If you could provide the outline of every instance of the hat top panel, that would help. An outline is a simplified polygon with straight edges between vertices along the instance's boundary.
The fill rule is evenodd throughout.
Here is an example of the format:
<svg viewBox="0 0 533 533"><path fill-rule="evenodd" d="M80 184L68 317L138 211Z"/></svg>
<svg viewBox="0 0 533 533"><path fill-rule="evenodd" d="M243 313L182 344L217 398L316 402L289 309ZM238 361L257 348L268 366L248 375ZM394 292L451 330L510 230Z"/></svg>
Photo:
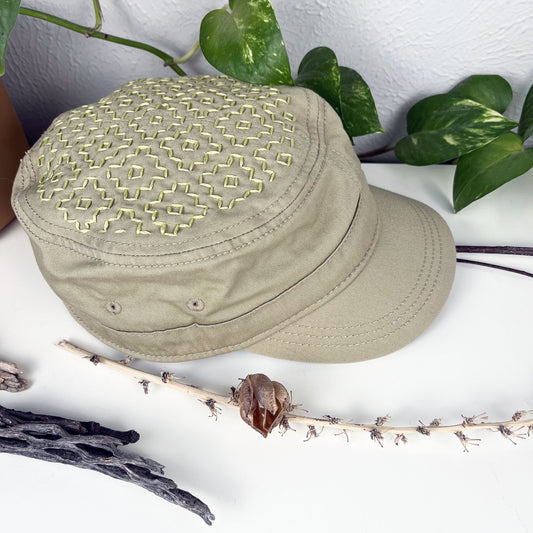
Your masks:
<svg viewBox="0 0 533 533"><path fill-rule="evenodd" d="M99 234L107 238L130 241L144 235L154 235L161 239L195 237L227 223L238 223L239 217L250 216L250 208L257 209L274 201L295 178L294 171L295 148L305 152L305 135L299 134L296 118L291 112L291 95L275 87L255 86L220 76L203 76L187 78L148 79L131 82L95 104L83 106L61 115L52 124L38 145L36 161L38 201L57 224L80 233ZM253 204L244 210L238 206L245 203Z"/></svg>

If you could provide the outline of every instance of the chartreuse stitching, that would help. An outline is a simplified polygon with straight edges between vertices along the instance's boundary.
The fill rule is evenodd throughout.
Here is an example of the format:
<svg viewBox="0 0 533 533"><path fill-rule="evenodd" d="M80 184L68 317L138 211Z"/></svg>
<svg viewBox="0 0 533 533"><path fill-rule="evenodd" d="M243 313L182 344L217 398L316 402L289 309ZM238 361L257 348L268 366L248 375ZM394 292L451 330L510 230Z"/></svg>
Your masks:
<svg viewBox="0 0 533 533"><path fill-rule="evenodd" d="M226 78L199 77L192 81L170 79L133 81L96 104L81 107L58 117L38 146L41 152L37 159L39 174L37 189L41 201L51 201L67 224L72 224L79 232L152 234L154 230L166 236L173 236L207 216L211 208L222 210L232 209L237 203L265 190L265 185L277 178L276 166L291 166L295 116L282 108L290 102L290 96L282 97L277 88L251 86ZM252 157L233 150L253 146ZM229 154L223 153L222 145L222 141L231 147ZM217 118L205 121L212 113ZM157 139L161 139L158 145L151 142Z"/></svg>
<svg viewBox="0 0 533 533"><path fill-rule="evenodd" d="M211 236L231 229L237 226L237 225L245 223L256 216L261 215L267 210L272 208L282 201L283 196L278 196L277 200L272 204L267 205L263 210L257 212L238 222L228 225L219 226L206 233L205 236ZM38 219L45 224L49 223L41 217L39 213L36 212L28 201L28 191L26 181L26 173L22 174L24 189L24 197L27 207L32 211L32 216ZM117 150L127 147L133 142L133 139L127 138L124 133L118 131L118 125L113 125L105 127L104 134L107 134L112 128L116 131L115 135L122 135L125 141L129 143L125 146L121 146ZM37 171L31 158L23 158L23 165L31 167L31 178L37 176ZM166 245L159 243L143 242L142 244L143 248L160 248ZM282 136L281 140L279 142L288 142L292 149L294 142L292 138ZM285 194L289 194L296 182L291 181L285 191ZM310 104L309 92L304 92L303 95L307 103L307 107L309 108ZM196 239L192 238L181 238L181 244ZM306 115L306 130L310 128L309 115ZM36 238L45 242L50 242L41 237L37 237L35 233L27 228ZM307 160L311 147L310 143L307 148L307 152L303 160ZM71 232L77 232L77 230L69 227L65 227L64 230ZM102 240L101 238L94 234L90 237L96 241ZM324 107L323 103L318 102L318 107L324 112ZM268 96L258 94L257 99L265 98ZM178 126L173 122L167 129ZM254 151L254 156L259 160L264 160L258 156ZM64 115L62 115L56 119L55 122L60 121ZM45 141L48 137L41 137L41 142ZM117 93L122 91L125 89L123 88L116 91ZM288 103L290 100L290 96L286 98ZM184 118L180 116L182 125ZM276 143L279 141L268 141L271 143ZM163 98L170 100L167 95ZM246 95L239 95L239 97L246 97ZM218 151L222 150L222 145L217 145L221 147ZM267 144L267 148L270 149L269 143ZM131 82L127 85L130 85L135 82ZM168 104L158 104L163 106ZM264 164L262 170L265 171ZM177 169L181 171L186 169ZM131 265L122 265L126 267ZM119 256L124 254L118 253ZM139 80L143 82L147 80ZM84 255L91 257L86 254L81 254ZM276 90L274 87L272 90ZM336 154L340 156L342 154ZM224 78L224 76L219 77Z"/></svg>
<svg viewBox="0 0 533 533"><path fill-rule="evenodd" d="M221 252L197 259L169 264L158 264L140 265L124 263L112 263L101 258L92 256L74 247L70 248L74 253L97 261L104 264L110 264L115 266L138 269L155 268L166 268L173 265L178 265L182 266L194 263L204 262L215 258L223 256L250 245L266 237L288 222L293 218L297 211L303 208L307 199L315 188L317 180L325 164L325 158L322 157L320 168L315 168L316 160L313 166L313 170L308 174L314 176L313 183L308 189L305 196L300 202L292 213L286 218L280 221L274 226L257 237L230 250ZM24 224L27 232L38 240L42 241L54 246L64 246L54 241L50 241L35 232L29 224ZM26 204L32 212L34 216L45 222L28 201L26 189L25 194ZM322 112L322 132L324 132L324 124L325 120L324 109L324 102L319 102ZM35 176L36 171L32 161L28 160L31 165ZM320 137L316 140L319 150L321 144ZM119 256L126 256L129 254L119 253L115 254ZM306 91L305 96L308 102L308 94ZM349 229L350 234L353 228ZM71 240L69 238L64 239Z"/></svg>

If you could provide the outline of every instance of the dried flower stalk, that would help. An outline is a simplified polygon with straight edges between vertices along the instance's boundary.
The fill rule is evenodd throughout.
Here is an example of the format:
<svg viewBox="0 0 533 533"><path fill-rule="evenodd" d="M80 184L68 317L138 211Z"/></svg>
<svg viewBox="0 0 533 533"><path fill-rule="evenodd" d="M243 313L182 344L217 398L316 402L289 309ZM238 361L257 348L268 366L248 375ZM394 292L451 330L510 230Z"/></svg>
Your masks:
<svg viewBox="0 0 533 533"><path fill-rule="evenodd" d="M457 424L449 425L441 425L441 419L435 418L428 426L421 422L416 426L401 427L385 425L390 419L389 415L377 417L374 423L364 424L345 422L338 418L328 415L319 418L297 415L292 411L297 407L289 403L285 408L284 413L278 423L296 423L305 425L308 429L305 441L321 435L317 428L326 428L330 427L347 435L345 432L368 432L373 440L382 446L384 435L389 434L394 435L394 444L407 443L406 434L418 433L427 436L436 433L454 433L466 451L468 445L477 445L478 439L472 439L466 436L462 431L487 430L496 431L515 444L513 438L525 438L533 433L533 418L525 418L531 412L525 411L516 411L509 420L498 422L489 422L485 413L469 417L461 415L463 421ZM93 353L78 347L63 339L58 346L74 354L87 359L96 364L101 364L126 373L139 380L172 388L193 396L201 400L211 409L217 404L240 408L239 399L239 390L232 387L230 396L224 396L205 391L194 386L175 381L174 377L166 372L164 378L134 368ZM519 431L527 429L527 433Z"/></svg>
<svg viewBox="0 0 533 533"><path fill-rule="evenodd" d="M52 462L57 462L96 471L118 479L136 484L173 503L181 506L199 515L210 525L214 517L207 506L200 500L191 494L178 488L172 479L163 477L163 467L155 461L138 456L125 453L118 446L137 442L139 435L136 431L116 431L102 426L95 422L82 422L65 418L13 410L0 406L0 453L10 453Z"/></svg>
<svg viewBox="0 0 533 533"><path fill-rule="evenodd" d="M15 364L0 360L0 390L4 390L10 392L19 392L27 389L29 385L27 381L21 377L23 372L17 368Z"/></svg>

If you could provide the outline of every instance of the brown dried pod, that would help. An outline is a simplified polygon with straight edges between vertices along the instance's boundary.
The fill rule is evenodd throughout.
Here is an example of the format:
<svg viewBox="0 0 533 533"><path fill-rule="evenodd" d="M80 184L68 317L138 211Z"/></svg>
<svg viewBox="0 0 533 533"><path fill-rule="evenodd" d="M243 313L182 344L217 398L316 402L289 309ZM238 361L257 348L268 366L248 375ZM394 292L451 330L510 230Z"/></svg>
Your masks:
<svg viewBox="0 0 533 533"><path fill-rule="evenodd" d="M242 382L238 391L237 397L240 408L240 413L243 420L266 438L271 433L272 429L278 426L286 413L290 408L290 396L284 386L277 382L270 380L265 374L250 374Z"/></svg>

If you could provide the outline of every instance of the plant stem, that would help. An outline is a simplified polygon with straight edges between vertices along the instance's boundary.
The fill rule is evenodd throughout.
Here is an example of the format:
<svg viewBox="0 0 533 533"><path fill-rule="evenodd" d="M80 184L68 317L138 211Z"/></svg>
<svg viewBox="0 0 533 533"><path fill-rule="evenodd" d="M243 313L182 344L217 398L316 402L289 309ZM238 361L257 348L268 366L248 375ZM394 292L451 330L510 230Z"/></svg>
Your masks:
<svg viewBox="0 0 533 533"><path fill-rule="evenodd" d="M463 423L451 425L443 425L433 422L428 425L421 423L417 426L410 426L404 427L383 425L389 418L384 417L371 424L357 424L344 422L339 419L328 416L318 418L296 415L290 412L286 414L286 419L291 422L307 425L309 427L328 427L343 431L359 431L368 432L372 435L387 433L392 433L399 435L417 433L428 435L433 432L440 433L455 433L465 445L463 430L491 430L498 431L507 438L511 436L520 437L524 435L511 433L513 429L533 427L533 418L522 418L527 412L521 411L514 414L512 419L500 422L484 422L486 416L479 415L469 418L463 416ZM176 382L172 376L166 376L166 380L159 376L130 367L124 364L93 353L78 347L63 339L56 345L77 356L87 359L96 365L101 364L132 376L141 383L150 383L157 384L175 389L197 398L207 405L211 402L215 402L237 408L231 397L211 393L190 385Z"/></svg>
<svg viewBox="0 0 533 533"><path fill-rule="evenodd" d="M371 158L376 156L381 155L394 150L395 146L390 146L386 147L382 147L372 151L361 154L357 154L360 160L365 159Z"/></svg>
<svg viewBox="0 0 533 533"><path fill-rule="evenodd" d="M102 26L103 20L102 10L100 4L99 0L93 0L93 4L95 13L95 26L91 29L89 33L91 34L95 32L100 30Z"/></svg>
<svg viewBox="0 0 533 533"><path fill-rule="evenodd" d="M173 60L174 64L179 64L187 62L196 52L199 49L200 45L200 41L197 41L189 51L184 55L178 58L174 58Z"/></svg>
<svg viewBox="0 0 533 533"><path fill-rule="evenodd" d="M173 58L168 54L150 45L140 42L115 36L98 31L94 31L94 28L79 25L70 21L37 10L21 7L18 14L29 16L50 22L86 36L104 40L143 50L151 53L162 59L164 63L180 76L185 76L186 74L181 68L176 65Z"/></svg>

